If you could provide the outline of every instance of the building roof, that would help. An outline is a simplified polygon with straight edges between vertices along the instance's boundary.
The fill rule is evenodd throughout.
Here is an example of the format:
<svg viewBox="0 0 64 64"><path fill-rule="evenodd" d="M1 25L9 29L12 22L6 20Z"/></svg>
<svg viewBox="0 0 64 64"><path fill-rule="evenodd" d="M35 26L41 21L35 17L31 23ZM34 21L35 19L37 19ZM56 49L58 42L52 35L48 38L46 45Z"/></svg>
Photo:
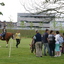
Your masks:
<svg viewBox="0 0 64 64"><path fill-rule="evenodd" d="M47 14L43 13L37 14L25 13L18 13L18 16L51 16L55 17L55 14Z"/></svg>

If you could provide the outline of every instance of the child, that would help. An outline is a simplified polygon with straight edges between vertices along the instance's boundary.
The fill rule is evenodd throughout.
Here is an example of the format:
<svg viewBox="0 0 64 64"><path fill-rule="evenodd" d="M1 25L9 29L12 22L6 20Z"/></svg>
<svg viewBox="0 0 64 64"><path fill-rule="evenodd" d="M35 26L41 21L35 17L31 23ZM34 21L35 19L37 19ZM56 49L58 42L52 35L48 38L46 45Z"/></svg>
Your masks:
<svg viewBox="0 0 64 64"><path fill-rule="evenodd" d="M32 54L34 50L36 53L35 48L35 41L32 36L32 41L30 45L31 52Z"/></svg>

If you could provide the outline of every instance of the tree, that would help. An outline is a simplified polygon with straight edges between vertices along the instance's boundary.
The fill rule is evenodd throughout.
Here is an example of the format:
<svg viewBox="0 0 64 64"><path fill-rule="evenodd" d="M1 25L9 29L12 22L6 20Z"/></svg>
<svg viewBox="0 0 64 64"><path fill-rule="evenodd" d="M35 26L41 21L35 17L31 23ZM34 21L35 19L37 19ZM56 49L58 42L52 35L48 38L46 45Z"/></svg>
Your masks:
<svg viewBox="0 0 64 64"><path fill-rule="evenodd" d="M26 9L25 10L31 13L35 13L34 12L38 14L41 13L45 13L43 12L48 13L48 15L52 13L54 13L58 16L62 15L63 13L64 15L64 0L28 0L28 3L24 2L21 3L20 1L21 5L24 5L22 6Z"/></svg>
<svg viewBox="0 0 64 64"><path fill-rule="evenodd" d="M42 26L43 28L43 22L40 21L39 26L40 26L40 30Z"/></svg>
<svg viewBox="0 0 64 64"><path fill-rule="evenodd" d="M12 22L13 20L12 21L12 16L10 14L9 19L9 23L7 25L11 30L14 26Z"/></svg>
<svg viewBox="0 0 64 64"><path fill-rule="evenodd" d="M52 22L52 27L51 28L55 30L55 28L56 30L58 26L56 25L59 24L55 21Z"/></svg>
<svg viewBox="0 0 64 64"><path fill-rule="evenodd" d="M24 22L25 21L21 21L21 27L24 28L25 27Z"/></svg>
<svg viewBox="0 0 64 64"><path fill-rule="evenodd" d="M33 25L32 21L31 23L30 21L30 27L32 30Z"/></svg>
<svg viewBox="0 0 64 64"><path fill-rule="evenodd" d="M64 30L60 21L59 26L59 27L61 34Z"/></svg>
<svg viewBox="0 0 64 64"><path fill-rule="evenodd" d="M62 18L60 17L64 16L64 0L28 0L27 4L26 2L21 2L23 3L19 2L21 3L21 6L22 4L26 11L27 11L33 14L37 13L35 14L45 13L46 16L51 16L49 15L54 14L56 16L54 17L48 18L50 19L46 21L51 21L56 18ZM54 28L55 30L55 25ZM46 19L45 17L44 19ZM54 21L54 23L55 23L55 22Z"/></svg>
<svg viewBox="0 0 64 64"><path fill-rule="evenodd" d="M0 4L1 6L5 6L5 5L2 1ZM3 15L2 11L1 13L0 11L0 15Z"/></svg>

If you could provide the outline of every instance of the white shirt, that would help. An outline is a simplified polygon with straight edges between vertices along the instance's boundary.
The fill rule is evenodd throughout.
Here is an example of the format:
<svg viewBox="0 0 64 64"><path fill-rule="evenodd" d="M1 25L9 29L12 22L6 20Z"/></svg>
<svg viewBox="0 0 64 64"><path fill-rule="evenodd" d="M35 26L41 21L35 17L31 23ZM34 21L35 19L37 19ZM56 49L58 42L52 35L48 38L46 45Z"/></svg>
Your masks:
<svg viewBox="0 0 64 64"><path fill-rule="evenodd" d="M59 44L59 40L58 40L60 36L60 34L56 34L55 38L56 44Z"/></svg>
<svg viewBox="0 0 64 64"><path fill-rule="evenodd" d="M36 39L36 36L32 37L35 39Z"/></svg>

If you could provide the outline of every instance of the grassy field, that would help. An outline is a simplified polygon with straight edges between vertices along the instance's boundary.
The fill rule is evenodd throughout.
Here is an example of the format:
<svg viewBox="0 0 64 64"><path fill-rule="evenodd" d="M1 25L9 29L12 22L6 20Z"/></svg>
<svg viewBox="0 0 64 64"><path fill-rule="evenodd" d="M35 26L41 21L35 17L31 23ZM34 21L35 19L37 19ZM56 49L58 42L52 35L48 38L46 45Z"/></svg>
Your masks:
<svg viewBox="0 0 64 64"><path fill-rule="evenodd" d="M31 54L29 44L31 43L31 39L29 38L23 38L22 37L21 42L19 46L19 48L16 48L15 44L16 46L16 41L11 39L9 42L9 43L8 47L9 46L7 49L5 45L6 45L5 41L1 41L0 39L0 47L1 45L0 50L0 64L64 64L64 57L63 53L61 57L56 57L56 58L48 56L38 57L36 57L32 52ZM11 57L9 57L9 53L10 43L12 44L11 55Z"/></svg>

